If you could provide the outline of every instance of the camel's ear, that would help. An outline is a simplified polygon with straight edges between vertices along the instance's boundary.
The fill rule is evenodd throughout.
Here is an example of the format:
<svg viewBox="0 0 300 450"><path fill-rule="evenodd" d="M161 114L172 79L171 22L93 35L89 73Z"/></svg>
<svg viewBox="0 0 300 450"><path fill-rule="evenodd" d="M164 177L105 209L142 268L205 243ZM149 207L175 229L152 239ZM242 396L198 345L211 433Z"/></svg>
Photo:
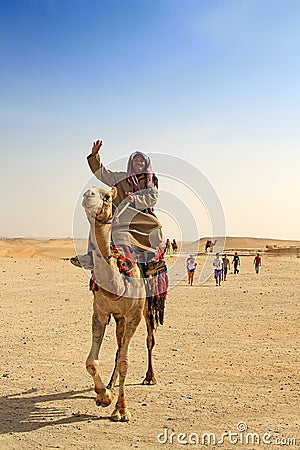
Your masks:
<svg viewBox="0 0 300 450"><path fill-rule="evenodd" d="M111 191L112 193L112 199L113 201L116 197L118 193L118 191L116 187L112 187Z"/></svg>

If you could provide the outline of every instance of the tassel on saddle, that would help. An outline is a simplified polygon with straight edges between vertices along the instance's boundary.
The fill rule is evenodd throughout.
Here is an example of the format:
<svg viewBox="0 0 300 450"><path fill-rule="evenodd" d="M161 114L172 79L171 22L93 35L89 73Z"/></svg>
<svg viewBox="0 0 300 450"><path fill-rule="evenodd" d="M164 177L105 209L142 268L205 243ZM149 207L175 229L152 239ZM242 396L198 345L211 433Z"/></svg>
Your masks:
<svg viewBox="0 0 300 450"><path fill-rule="evenodd" d="M95 280L95 276L94 273L92 273L89 284L89 290L92 290L90 291L95 292L99 290L99 288Z"/></svg>
<svg viewBox="0 0 300 450"><path fill-rule="evenodd" d="M164 267L157 271L155 276L151 277L148 281L147 288L147 299L148 313L150 324L152 329L154 329L159 325L163 325L164 321L165 300L167 295L168 285L168 278L167 269L168 268Z"/></svg>

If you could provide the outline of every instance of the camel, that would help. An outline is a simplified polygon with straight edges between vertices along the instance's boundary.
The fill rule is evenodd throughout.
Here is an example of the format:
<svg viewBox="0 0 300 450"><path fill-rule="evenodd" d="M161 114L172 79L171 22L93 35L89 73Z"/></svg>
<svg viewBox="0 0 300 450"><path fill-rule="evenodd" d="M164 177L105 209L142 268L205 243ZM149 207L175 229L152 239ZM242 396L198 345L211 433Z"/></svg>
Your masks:
<svg viewBox="0 0 300 450"><path fill-rule="evenodd" d="M130 342L143 316L146 322L147 332L148 367L143 384L156 384L152 363L152 350L155 344L154 337L154 328L150 322L144 281L137 263L132 269L129 283L120 272L116 258L112 257L110 245L111 241L111 228L113 219L112 202L117 194L117 190L114 186L110 191L100 188L90 188L84 195L82 204L90 222L96 249L93 253L94 263L94 272L98 290L93 290L94 302L92 325L92 346L86 361L87 371L92 375L94 382L96 395L96 405L106 407L112 403L114 387L119 375L119 389L118 398L110 419L117 421L129 421L131 417L125 398L125 382L128 366L128 352ZM105 330L112 314L116 323L116 336L118 348L115 359L115 365L109 382L106 387L100 376L98 357Z"/></svg>
<svg viewBox="0 0 300 450"><path fill-rule="evenodd" d="M212 253L215 245L217 241L216 238L213 242L212 240L207 240L205 246L205 251L206 253L208 249L210 253Z"/></svg>

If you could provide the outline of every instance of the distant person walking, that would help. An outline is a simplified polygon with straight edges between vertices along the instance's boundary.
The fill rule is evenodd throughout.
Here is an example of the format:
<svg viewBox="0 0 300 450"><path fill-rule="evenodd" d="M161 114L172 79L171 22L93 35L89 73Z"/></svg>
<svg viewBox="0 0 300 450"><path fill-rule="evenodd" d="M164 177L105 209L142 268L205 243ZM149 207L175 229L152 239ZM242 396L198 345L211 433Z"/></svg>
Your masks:
<svg viewBox="0 0 300 450"><path fill-rule="evenodd" d="M177 243L175 239L173 239L172 244L171 243L172 247L173 253L176 253L178 248L178 247Z"/></svg>
<svg viewBox="0 0 300 450"><path fill-rule="evenodd" d="M223 261L223 274L222 279L223 281L227 281L226 279L228 271L229 269L230 271L230 262L227 256L227 254L224 254Z"/></svg>
<svg viewBox="0 0 300 450"><path fill-rule="evenodd" d="M165 251L166 255L170 255L170 250L171 246L170 239L167 239L165 245Z"/></svg>
<svg viewBox="0 0 300 450"><path fill-rule="evenodd" d="M261 257L259 253L257 253L255 257L253 262L255 266L255 270L256 274L258 274L260 270L261 262Z"/></svg>
<svg viewBox="0 0 300 450"><path fill-rule="evenodd" d="M235 252L232 263L233 263L234 269L234 274L239 274L239 270L238 268L240 265L240 259L237 252Z"/></svg>
<svg viewBox="0 0 300 450"><path fill-rule="evenodd" d="M188 284L192 286L195 272L197 264L194 255L191 254L187 260L186 261L186 265L188 276Z"/></svg>
<svg viewBox="0 0 300 450"><path fill-rule="evenodd" d="M213 262L214 272L214 277L216 282L216 286L221 286L221 282L223 270L223 261L219 253L216 253L216 257Z"/></svg>

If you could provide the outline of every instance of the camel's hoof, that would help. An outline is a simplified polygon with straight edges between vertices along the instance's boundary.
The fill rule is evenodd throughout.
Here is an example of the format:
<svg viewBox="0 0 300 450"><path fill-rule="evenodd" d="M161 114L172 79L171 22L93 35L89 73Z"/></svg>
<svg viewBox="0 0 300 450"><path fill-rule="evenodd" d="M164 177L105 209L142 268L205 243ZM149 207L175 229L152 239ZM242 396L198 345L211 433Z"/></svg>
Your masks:
<svg viewBox="0 0 300 450"><path fill-rule="evenodd" d="M142 383L142 385L153 385L157 384L156 380L153 376L151 379L145 378Z"/></svg>
<svg viewBox="0 0 300 450"><path fill-rule="evenodd" d="M110 405L111 403L111 401L104 401L101 399L97 399L96 397L96 405L99 406L106 407Z"/></svg>
<svg viewBox="0 0 300 450"><path fill-rule="evenodd" d="M127 410L122 411L118 410L116 410L112 413L111 418L111 420L116 422L118 421L127 422L131 420L131 415L129 411Z"/></svg>
<svg viewBox="0 0 300 450"><path fill-rule="evenodd" d="M112 392L106 389L97 394L96 401L96 405L99 406L106 407L110 405L112 401L113 397Z"/></svg>
<svg viewBox="0 0 300 450"><path fill-rule="evenodd" d="M115 415L111 415L111 420L115 422L117 422L121 420L121 418L120 414L113 414Z"/></svg>
<svg viewBox="0 0 300 450"><path fill-rule="evenodd" d="M129 412L125 413L127 414L123 413L125 414L121 416L121 421L123 422L127 422L131 420L131 416Z"/></svg>

